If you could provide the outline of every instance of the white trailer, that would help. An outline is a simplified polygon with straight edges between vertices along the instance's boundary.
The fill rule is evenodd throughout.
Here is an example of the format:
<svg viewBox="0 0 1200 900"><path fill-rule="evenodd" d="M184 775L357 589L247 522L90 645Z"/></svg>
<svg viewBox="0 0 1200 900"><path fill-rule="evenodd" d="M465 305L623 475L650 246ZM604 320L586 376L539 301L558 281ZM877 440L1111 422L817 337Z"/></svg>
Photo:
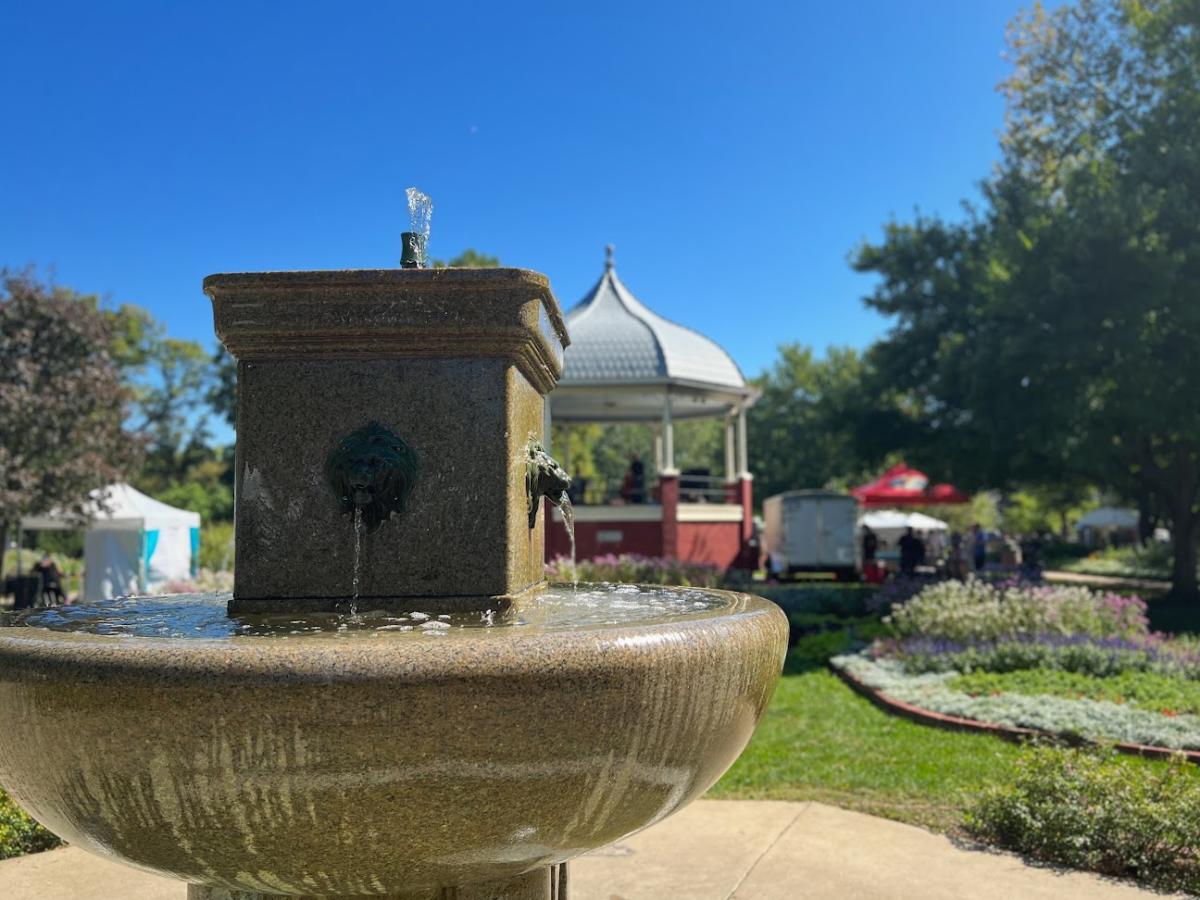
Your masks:
<svg viewBox="0 0 1200 900"><path fill-rule="evenodd" d="M771 572L780 576L803 572L830 572L840 580L857 579L860 565L857 535L858 502L854 497L837 492L818 490L797 490L769 497L763 503L765 546Z"/></svg>

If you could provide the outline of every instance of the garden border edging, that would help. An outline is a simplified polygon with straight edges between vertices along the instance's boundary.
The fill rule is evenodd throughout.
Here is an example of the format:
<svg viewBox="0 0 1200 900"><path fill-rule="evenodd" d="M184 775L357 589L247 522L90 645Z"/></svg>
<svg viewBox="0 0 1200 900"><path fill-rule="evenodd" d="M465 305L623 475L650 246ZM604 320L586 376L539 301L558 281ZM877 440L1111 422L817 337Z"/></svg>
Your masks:
<svg viewBox="0 0 1200 900"><path fill-rule="evenodd" d="M897 699L864 683L848 672L829 662L827 667L853 690L883 711L918 723L948 730L991 734L1017 743L1035 739L1041 739L1076 745L1087 745L1093 742L1037 729L996 724L935 712ZM1140 744L1117 742L1112 745L1121 753L1157 759L1167 759L1182 753L1190 763L1200 765L1200 750L1179 750Z"/></svg>

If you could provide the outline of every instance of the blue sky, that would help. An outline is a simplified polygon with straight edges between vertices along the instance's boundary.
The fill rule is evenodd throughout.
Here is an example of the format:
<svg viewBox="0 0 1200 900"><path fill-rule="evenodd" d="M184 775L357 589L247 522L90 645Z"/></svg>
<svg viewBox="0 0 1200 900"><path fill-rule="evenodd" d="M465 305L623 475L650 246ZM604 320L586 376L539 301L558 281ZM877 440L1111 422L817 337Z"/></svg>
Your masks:
<svg viewBox="0 0 1200 900"><path fill-rule="evenodd" d="M953 216L997 158L1004 26L1022 3L994 0L651 4L215 3L6 4L0 15L0 78L9 132L0 144L0 264L52 267L58 282L147 307L176 335L214 344L201 278L217 271L393 266L398 258L406 186L417 185L434 198L431 255L447 257L469 246L548 273L564 308L576 302L599 276L609 241L625 283L656 311L721 340L749 375L770 365L780 342L865 345L887 326L860 303L871 279L851 273L845 258L859 240L876 238L888 217L910 218L915 208Z"/></svg>

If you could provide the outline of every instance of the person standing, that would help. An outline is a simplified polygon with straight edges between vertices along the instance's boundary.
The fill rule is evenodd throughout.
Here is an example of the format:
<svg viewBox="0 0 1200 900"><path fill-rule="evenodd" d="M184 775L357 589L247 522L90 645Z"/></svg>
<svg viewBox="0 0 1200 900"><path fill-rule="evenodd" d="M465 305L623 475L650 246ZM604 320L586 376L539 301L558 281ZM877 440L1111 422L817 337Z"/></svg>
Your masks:
<svg viewBox="0 0 1200 900"><path fill-rule="evenodd" d="M979 524L975 523L971 527L973 548L974 568L976 572L982 571L986 564L987 544L987 539L986 534Z"/></svg>
<svg viewBox="0 0 1200 900"><path fill-rule="evenodd" d="M41 580L41 598L46 605L52 606L60 604L65 598L61 583L62 575L56 564L48 554L44 554L40 560L33 566L33 573L39 576Z"/></svg>
<svg viewBox="0 0 1200 900"><path fill-rule="evenodd" d="M960 580L965 579L968 570L967 568L963 536L955 531L951 536L949 566L951 577Z"/></svg>
<svg viewBox="0 0 1200 900"><path fill-rule="evenodd" d="M902 576L911 577L915 575L916 568L924 549L922 543L915 535L913 527L908 527L904 535L899 539L898 544L900 556L900 572Z"/></svg>
<svg viewBox="0 0 1200 900"><path fill-rule="evenodd" d="M878 537L869 526L864 525L861 541L862 559L864 566L875 561L878 549Z"/></svg>

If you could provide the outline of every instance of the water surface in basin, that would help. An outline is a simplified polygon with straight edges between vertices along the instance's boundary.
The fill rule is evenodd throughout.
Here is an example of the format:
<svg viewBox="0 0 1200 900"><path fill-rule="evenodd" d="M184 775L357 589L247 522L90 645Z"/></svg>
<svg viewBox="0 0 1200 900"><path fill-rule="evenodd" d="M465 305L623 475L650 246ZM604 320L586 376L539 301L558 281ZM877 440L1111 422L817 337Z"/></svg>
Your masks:
<svg viewBox="0 0 1200 900"><path fill-rule="evenodd" d="M552 585L533 599L505 611L493 610L440 614L421 612L417 600L407 612L371 610L369 599L360 599L354 613L319 613L228 616L226 609L230 593L188 594L137 597L12 613L0 617L0 626L45 628L53 631L155 638L230 639L240 637L300 637L313 634L381 638L390 636L437 637L468 629L526 628L542 631L615 627L707 617L730 609L734 600L726 594L704 590L617 584L594 584L578 586Z"/></svg>

